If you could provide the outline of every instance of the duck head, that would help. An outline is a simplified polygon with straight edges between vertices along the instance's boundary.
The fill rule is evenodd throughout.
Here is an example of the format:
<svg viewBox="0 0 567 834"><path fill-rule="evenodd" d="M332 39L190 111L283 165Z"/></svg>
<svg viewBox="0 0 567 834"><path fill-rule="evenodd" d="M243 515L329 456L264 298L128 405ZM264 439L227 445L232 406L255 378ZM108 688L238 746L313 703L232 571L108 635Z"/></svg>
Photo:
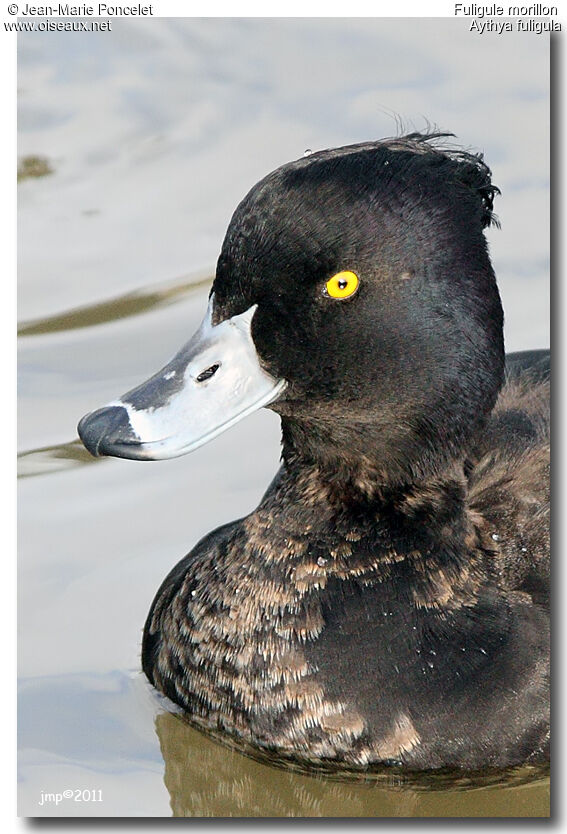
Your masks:
<svg viewBox="0 0 567 834"><path fill-rule="evenodd" d="M223 244L204 322L198 332L165 367L143 384L81 420L78 433L90 453L153 460L174 457L198 447L256 409L266 405L282 415L284 459L303 458L346 473L363 460L383 483L408 483L438 472L453 460L461 458L493 407L503 376L502 309L483 231L491 221L494 187L481 157L437 146L432 136L414 135L323 151L282 166L258 183L235 210Z"/></svg>

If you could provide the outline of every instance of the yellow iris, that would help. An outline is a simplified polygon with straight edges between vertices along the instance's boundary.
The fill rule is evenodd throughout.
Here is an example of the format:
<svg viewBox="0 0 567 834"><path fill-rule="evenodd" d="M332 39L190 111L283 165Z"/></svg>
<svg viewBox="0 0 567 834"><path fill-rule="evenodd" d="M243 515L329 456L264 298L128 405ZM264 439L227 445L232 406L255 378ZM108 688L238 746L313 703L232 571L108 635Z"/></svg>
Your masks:
<svg viewBox="0 0 567 834"><path fill-rule="evenodd" d="M341 271L328 280L325 285L327 294L332 297L338 299L344 299L353 295L356 291L359 284L359 280L356 274L351 271Z"/></svg>

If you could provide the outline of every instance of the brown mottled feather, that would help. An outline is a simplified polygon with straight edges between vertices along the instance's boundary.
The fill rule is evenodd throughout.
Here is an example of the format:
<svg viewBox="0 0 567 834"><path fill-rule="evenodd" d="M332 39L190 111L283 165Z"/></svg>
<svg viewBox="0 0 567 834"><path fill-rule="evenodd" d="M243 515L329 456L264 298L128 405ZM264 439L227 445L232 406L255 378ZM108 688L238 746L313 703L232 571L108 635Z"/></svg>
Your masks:
<svg viewBox="0 0 567 834"><path fill-rule="evenodd" d="M528 378L507 381L497 402L482 444L477 451L478 460L470 476L469 504L471 509L481 514L485 520L504 585L510 589L529 592L540 605L548 602L550 563L550 534L549 519L550 497L550 470L549 453L550 433L549 410L549 382L534 383Z"/></svg>

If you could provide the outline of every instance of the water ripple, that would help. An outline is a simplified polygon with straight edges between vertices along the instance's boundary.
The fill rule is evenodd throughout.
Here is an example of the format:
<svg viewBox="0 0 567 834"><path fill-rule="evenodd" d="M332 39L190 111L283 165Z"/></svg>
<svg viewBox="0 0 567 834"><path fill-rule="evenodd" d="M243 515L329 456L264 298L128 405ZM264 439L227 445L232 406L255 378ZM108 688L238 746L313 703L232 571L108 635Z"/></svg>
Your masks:
<svg viewBox="0 0 567 834"><path fill-rule="evenodd" d="M212 282L212 278L208 273L206 277L202 276L181 282L155 285L136 290L115 298L76 308L46 317L21 322L18 326L18 336L29 336L73 330L88 327L137 315L172 303L187 295L201 290Z"/></svg>
<svg viewBox="0 0 567 834"><path fill-rule="evenodd" d="M73 441L24 451L17 454L17 479L40 475L51 474L58 471L67 470L84 464L100 462L101 459L93 458L78 439Z"/></svg>

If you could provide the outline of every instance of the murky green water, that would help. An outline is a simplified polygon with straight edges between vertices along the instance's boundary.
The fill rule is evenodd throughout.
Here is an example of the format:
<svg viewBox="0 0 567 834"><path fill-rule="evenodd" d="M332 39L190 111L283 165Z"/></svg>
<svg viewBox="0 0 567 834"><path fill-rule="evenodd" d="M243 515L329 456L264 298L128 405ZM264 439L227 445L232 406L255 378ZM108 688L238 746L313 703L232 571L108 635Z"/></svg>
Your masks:
<svg viewBox="0 0 567 834"><path fill-rule="evenodd" d="M498 205L504 231L491 233L491 245L506 308L509 350L547 345L547 45L541 40L499 40L503 63L490 65L490 84L479 94L484 63L477 60L476 44L453 26L377 21L165 21L118 23L110 38L24 36L19 45L20 155L45 156L53 170L49 176L23 179L19 187L19 528L20 814L36 816L371 817L455 816L542 817L550 813L547 773L531 769L461 778L448 774L409 780L402 773L338 780L323 774L295 773L248 757L193 729L150 688L138 669L141 631L150 602L164 575L204 533L253 509L278 467L279 419L264 410L187 457L155 463L90 458L76 440L75 425L82 414L122 393L160 367L191 334L202 317L215 260L232 208L260 175L304 150L392 133L395 128L385 109L394 109L411 118L422 112L484 149L505 194ZM332 55L346 44L357 56L356 66L337 67ZM440 59L438 42L445 31L444 54ZM72 793L56 802L49 795ZM516 58L529 55L529 68Z"/></svg>

